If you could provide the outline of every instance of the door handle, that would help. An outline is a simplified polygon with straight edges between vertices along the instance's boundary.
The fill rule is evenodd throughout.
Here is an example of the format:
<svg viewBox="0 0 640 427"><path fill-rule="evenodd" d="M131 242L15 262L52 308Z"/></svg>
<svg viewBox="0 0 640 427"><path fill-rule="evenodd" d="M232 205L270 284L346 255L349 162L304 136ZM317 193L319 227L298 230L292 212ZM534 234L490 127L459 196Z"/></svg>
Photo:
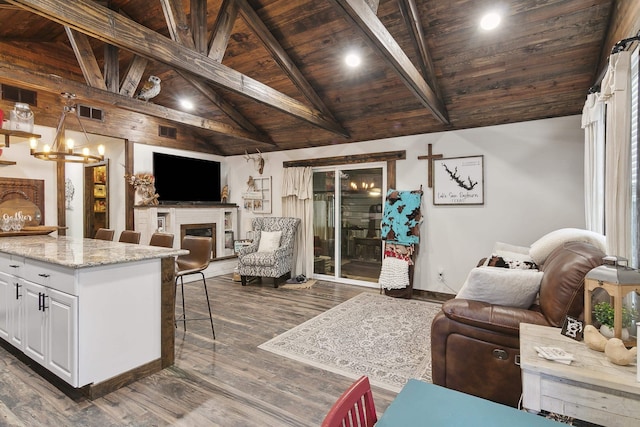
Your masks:
<svg viewBox="0 0 640 427"><path fill-rule="evenodd" d="M46 305L46 300L44 299L48 297L45 293L39 292L39 305L38 310L43 312L50 307Z"/></svg>
<svg viewBox="0 0 640 427"><path fill-rule="evenodd" d="M18 299L22 296L19 292L21 285L19 283L15 283L16 291L16 299Z"/></svg>

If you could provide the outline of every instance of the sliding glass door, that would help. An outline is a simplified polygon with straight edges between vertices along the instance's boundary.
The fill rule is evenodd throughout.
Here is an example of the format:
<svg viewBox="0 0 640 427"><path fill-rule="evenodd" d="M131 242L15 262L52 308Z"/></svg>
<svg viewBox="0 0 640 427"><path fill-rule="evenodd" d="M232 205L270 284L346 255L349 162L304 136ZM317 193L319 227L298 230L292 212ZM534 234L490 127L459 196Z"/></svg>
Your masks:
<svg viewBox="0 0 640 427"><path fill-rule="evenodd" d="M380 226L385 180L385 165L376 164L366 168L340 167L317 169L313 174L314 204L314 274L345 283L370 284L378 282L382 258L382 243L380 237Z"/></svg>

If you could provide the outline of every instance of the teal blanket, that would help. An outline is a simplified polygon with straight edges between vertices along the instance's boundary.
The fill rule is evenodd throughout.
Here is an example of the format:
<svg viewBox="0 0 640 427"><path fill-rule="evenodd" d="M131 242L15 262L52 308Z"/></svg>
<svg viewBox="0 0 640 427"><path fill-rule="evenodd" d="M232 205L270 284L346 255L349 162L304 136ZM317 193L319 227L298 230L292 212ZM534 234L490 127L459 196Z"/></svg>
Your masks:
<svg viewBox="0 0 640 427"><path fill-rule="evenodd" d="M421 220L421 210L422 190L404 191L390 189L387 194L381 225L381 233L382 239L392 243L406 245L410 245L419 243L419 227Z"/></svg>

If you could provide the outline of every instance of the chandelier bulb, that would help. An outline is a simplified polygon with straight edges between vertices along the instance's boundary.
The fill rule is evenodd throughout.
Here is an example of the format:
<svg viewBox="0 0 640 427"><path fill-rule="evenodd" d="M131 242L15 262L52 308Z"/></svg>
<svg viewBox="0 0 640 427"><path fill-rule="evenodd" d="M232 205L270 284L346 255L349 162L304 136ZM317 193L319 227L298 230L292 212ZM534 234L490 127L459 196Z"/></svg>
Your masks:
<svg viewBox="0 0 640 427"><path fill-rule="evenodd" d="M38 141L37 140L35 137L32 137L29 139L30 143L30 148L34 150L37 148Z"/></svg>
<svg viewBox="0 0 640 427"><path fill-rule="evenodd" d="M72 152L74 147L74 140L70 138L66 140L66 147L69 152Z"/></svg>
<svg viewBox="0 0 640 427"><path fill-rule="evenodd" d="M48 153L52 150L51 149L50 145L46 144L43 147L43 151L46 153Z"/></svg>
<svg viewBox="0 0 640 427"><path fill-rule="evenodd" d="M98 147L98 151L99 155L103 156L105 153L105 146L101 144Z"/></svg>
<svg viewBox="0 0 640 427"><path fill-rule="evenodd" d="M84 155L85 157L89 155L89 149L86 147L85 146L82 150L83 157Z"/></svg>

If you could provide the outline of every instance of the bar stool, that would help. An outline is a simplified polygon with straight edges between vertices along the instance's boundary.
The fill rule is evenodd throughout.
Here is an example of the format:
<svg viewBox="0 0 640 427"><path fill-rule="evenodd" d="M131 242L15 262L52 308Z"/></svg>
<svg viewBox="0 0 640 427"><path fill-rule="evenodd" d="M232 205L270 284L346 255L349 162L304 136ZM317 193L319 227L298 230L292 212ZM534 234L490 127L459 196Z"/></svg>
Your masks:
<svg viewBox="0 0 640 427"><path fill-rule="evenodd" d="M137 244L139 244L140 240L141 233L136 231L130 230L126 230L122 231L119 238L119 242Z"/></svg>
<svg viewBox="0 0 640 427"><path fill-rule="evenodd" d="M180 278L182 301L182 315L176 318L175 322L183 322L185 332L186 330L186 322L192 320L205 320L208 318L186 318L183 277L192 274L201 274L209 313L209 319L211 324L214 340L215 338L215 333L205 277L203 272L208 266L210 261L213 243L212 237L206 237L186 235L182 241L182 249L189 250L189 254L178 256L176 260L176 276L175 281L176 287Z"/></svg>
<svg viewBox="0 0 640 427"><path fill-rule="evenodd" d="M111 229L101 228L99 228L96 233L94 237L94 239L112 241L114 236L115 230Z"/></svg>
<svg viewBox="0 0 640 427"><path fill-rule="evenodd" d="M154 232L151 237L149 243L150 246L164 247L169 248L173 248L174 235L169 233Z"/></svg>

